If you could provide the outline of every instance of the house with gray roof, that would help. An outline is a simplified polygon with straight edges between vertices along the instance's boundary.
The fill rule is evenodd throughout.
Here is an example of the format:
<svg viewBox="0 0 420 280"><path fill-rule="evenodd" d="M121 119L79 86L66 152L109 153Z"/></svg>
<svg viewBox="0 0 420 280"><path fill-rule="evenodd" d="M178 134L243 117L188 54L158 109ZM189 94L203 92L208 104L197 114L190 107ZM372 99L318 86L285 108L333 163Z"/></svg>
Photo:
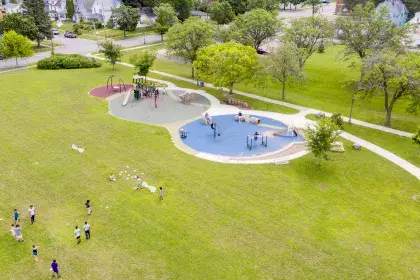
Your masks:
<svg viewBox="0 0 420 280"><path fill-rule="evenodd" d="M64 0L45 0L46 7L46 11L49 15L51 19L60 21L66 19L66 1Z"/></svg>
<svg viewBox="0 0 420 280"><path fill-rule="evenodd" d="M105 23L108 21L112 14L112 10L119 7L124 4L119 0L76 0L75 11L75 21L82 19L90 19L95 18Z"/></svg>

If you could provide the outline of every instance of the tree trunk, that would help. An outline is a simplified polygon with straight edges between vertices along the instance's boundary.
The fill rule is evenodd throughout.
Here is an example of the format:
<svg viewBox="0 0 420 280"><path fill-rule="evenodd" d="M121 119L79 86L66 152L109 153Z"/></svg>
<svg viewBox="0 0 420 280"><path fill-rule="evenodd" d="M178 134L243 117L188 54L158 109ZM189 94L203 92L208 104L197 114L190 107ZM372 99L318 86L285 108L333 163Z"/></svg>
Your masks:
<svg viewBox="0 0 420 280"><path fill-rule="evenodd" d="M295 11L297 10L297 5L294 5Z"/></svg>
<svg viewBox="0 0 420 280"><path fill-rule="evenodd" d="M37 48L40 48L40 41L41 40L37 39Z"/></svg>
<svg viewBox="0 0 420 280"><path fill-rule="evenodd" d="M312 15L316 14L315 13L315 5L313 5L312 11Z"/></svg>
<svg viewBox="0 0 420 280"><path fill-rule="evenodd" d="M233 89L231 86L229 89L229 95L233 95Z"/></svg>
<svg viewBox="0 0 420 280"><path fill-rule="evenodd" d="M285 90L286 86L284 82L282 85L282 100L285 100Z"/></svg>
<svg viewBox="0 0 420 280"><path fill-rule="evenodd" d="M126 39L126 30L124 28L123 32L124 36L124 39Z"/></svg>
<svg viewBox="0 0 420 280"><path fill-rule="evenodd" d="M163 42L163 34L161 34L161 42Z"/></svg>
<svg viewBox="0 0 420 280"><path fill-rule="evenodd" d="M18 59L19 58L15 57L16 63L17 68L18 66Z"/></svg>
<svg viewBox="0 0 420 280"><path fill-rule="evenodd" d="M192 67L192 77L193 79L195 75L194 74L194 67Z"/></svg>

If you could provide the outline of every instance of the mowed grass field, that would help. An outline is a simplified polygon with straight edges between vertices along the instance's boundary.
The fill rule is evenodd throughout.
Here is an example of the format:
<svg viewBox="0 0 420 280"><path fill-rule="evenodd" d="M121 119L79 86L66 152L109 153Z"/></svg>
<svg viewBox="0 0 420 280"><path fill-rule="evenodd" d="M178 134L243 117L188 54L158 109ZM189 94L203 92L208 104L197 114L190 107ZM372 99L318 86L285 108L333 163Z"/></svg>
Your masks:
<svg viewBox="0 0 420 280"><path fill-rule="evenodd" d="M323 54L315 53L309 58L305 66L304 71L306 79L305 83L295 85L286 89L286 102L326 111L340 113L344 116L348 116L350 111L351 97L351 92L345 89L344 82L353 79L357 79L359 76L358 70L348 66L352 62L341 59L341 54L343 50L343 46L330 46ZM383 95L379 95L374 97L367 97L357 96L353 110L353 117L365 121L381 125L385 123L385 112ZM420 122L420 116L405 112L410 100L402 99L396 102L393 112L391 124L393 128L411 132L414 132ZM275 99L281 99L281 83L269 82L265 87L260 89L251 84L242 83L235 86L235 89ZM191 65L178 63L164 59L157 59L152 69L188 78L191 78Z"/></svg>
<svg viewBox="0 0 420 280"><path fill-rule="evenodd" d="M108 65L97 69L48 71L32 70L0 75L1 90L0 177L0 279L50 279L49 265L54 257L58 261L63 279L351 279L416 279L419 272L420 202L413 201L412 196L420 193L418 180L393 164L366 150L354 152L346 141L347 153L333 154L330 161L317 166L312 156L308 155L285 165L226 165L198 159L175 148L166 129L117 119L108 114L108 106L105 101L91 97L86 93L92 88L104 84L112 71ZM145 174L145 180L151 185L165 187L164 202L159 202L157 194L133 190L134 181L117 179L115 183L107 181L108 173L134 169ZM14 207L21 212L25 244L14 241L9 230ZM73 233L75 225L81 226L85 220L92 225L92 239L76 245ZM37 222L30 226L27 210L31 203L37 208ZM118 66L116 71L125 81L131 79L133 69ZM35 263L31 254L31 244L38 245L43 262ZM88 217L84 204L86 199L91 199L93 214ZM82 155L70 149L73 143L86 149Z"/></svg>

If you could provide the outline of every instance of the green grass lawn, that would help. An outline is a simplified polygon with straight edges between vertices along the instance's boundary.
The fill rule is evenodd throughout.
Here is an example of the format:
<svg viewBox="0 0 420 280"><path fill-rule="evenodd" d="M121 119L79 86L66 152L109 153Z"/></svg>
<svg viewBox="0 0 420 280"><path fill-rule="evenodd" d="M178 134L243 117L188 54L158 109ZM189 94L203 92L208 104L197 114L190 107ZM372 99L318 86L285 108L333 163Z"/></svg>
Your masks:
<svg viewBox="0 0 420 280"><path fill-rule="evenodd" d="M411 138L404 137L389 133L373 129L368 128L354 124L348 124L346 121L344 124L344 131L361 138L385 149L397 155L415 165L420 167L420 150L418 146L414 144ZM307 118L312 120L316 119L314 115L308 115Z"/></svg>
<svg viewBox="0 0 420 280"><path fill-rule="evenodd" d="M306 83L289 87L286 91L286 101L292 103L330 112L338 112L348 117L350 109L351 97L351 93L346 91L343 87L343 82L349 79L358 77L357 71L348 67L350 62L339 60L340 54L343 49L341 46L335 46L327 49L324 54L315 53L308 61L305 67ZM385 118L385 112L383 108L383 96L378 96L374 98L357 98L353 112L353 116L358 119L377 124L383 125ZM392 126L397 129L408 131L414 131L420 121L419 115L413 115L405 111L409 102L408 100L399 100L394 107ZM154 69L165 72L189 78L191 77L191 67L187 64L181 64L166 60L157 60L154 65ZM264 96L275 99L281 99L281 84L277 83L269 83L265 89L259 89L250 84L239 84L234 88L244 91Z"/></svg>
<svg viewBox="0 0 420 280"><path fill-rule="evenodd" d="M226 165L198 159L175 148L166 129L117 119L109 115L106 101L90 97L87 93L89 89L104 84L111 73L116 73L131 81L132 69L119 66L115 72L108 66L97 69L46 71L33 69L25 72L0 75L2 112L0 119L1 128L0 213L2 229L0 236L0 279L50 279L49 264L53 258L57 258L63 279L112 279L415 279L418 275L418 234L420 230L419 203L410 198L419 192L420 182L399 167L366 150L354 152L346 141L347 153L331 155L331 160L317 167L311 154L285 165ZM109 173L126 169L127 165L144 173L148 184L165 187L165 200L159 203L157 195L132 189L134 182L119 179L113 184L106 179ZM25 243L16 243L9 231L14 207L21 212ZM74 225L81 226L86 219L92 226L92 240L76 245L73 235ZM28 224L27 207L33 203L37 210L37 222L32 226ZM35 263L31 254L31 244L40 245L40 256L45 262ZM91 198L93 214L88 216L83 203ZM82 155L70 149L73 143L86 148Z"/></svg>

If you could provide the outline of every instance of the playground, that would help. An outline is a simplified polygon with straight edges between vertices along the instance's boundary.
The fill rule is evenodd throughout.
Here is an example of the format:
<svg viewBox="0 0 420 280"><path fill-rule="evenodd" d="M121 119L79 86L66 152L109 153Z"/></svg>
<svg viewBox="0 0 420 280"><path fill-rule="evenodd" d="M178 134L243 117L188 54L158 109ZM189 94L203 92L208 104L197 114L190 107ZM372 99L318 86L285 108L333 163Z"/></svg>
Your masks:
<svg viewBox="0 0 420 280"><path fill-rule="evenodd" d="M299 133L296 137L292 130L286 125L278 121L269 118L257 116L251 116L259 120L259 125L248 121L240 122L235 121L235 115L227 114L229 115L218 115L211 118L218 126L216 130L211 129L210 125L205 125L201 119L190 122L182 127L187 133L186 137L182 139L184 144L195 150L205 153L216 155L235 157L254 157L272 154L280 151L295 143L300 143L304 141L303 137Z"/></svg>
<svg viewBox="0 0 420 280"><path fill-rule="evenodd" d="M304 139L295 127L280 120L283 116L279 114L277 120L259 115L265 113L238 106L221 104L219 100L203 91L180 88L171 83L155 79L146 79L146 77L135 75L132 79L132 84L125 83L121 77L116 75L111 75L105 84L92 89L88 92L92 96L107 100L109 104L109 113L117 118L134 122L163 126L170 131L174 144L183 151L205 159L222 162L241 163L266 163L284 161L298 157L307 153L304 145ZM210 117L209 113L214 114L214 118Z"/></svg>

